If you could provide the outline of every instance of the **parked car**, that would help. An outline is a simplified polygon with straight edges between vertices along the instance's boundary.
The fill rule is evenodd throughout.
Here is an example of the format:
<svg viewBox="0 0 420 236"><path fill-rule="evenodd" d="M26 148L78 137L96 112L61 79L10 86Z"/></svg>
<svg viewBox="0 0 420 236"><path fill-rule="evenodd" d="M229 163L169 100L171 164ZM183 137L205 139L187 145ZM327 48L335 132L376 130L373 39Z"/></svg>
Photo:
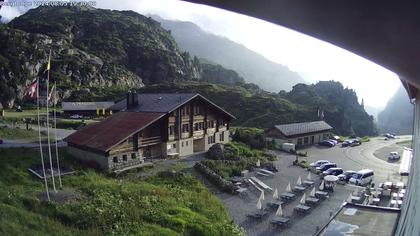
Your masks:
<svg viewBox="0 0 420 236"><path fill-rule="evenodd" d="M321 167L316 167L316 171L317 170L322 172L327 170L331 168L337 167L337 164L333 163L327 163L320 166Z"/></svg>
<svg viewBox="0 0 420 236"><path fill-rule="evenodd" d="M346 140L342 143L342 147L346 147L351 145L353 141L351 140Z"/></svg>
<svg viewBox="0 0 420 236"><path fill-rule="evenodd" d="M329 163L329 161L325 160L317 160L316 162L310 163L310 166L314 168L317 167L318 167L324 164Z"/></svg>
<svg viewBox="0 0 420 236"><path fill-rule="evenodd" d="M325 140L318 143L320 144L318 145L330 147L334 147L335 145L335 143L327 140Z"/></svg>
<svg viewBox="0 0 420 236"><path fill-rule="evenodd" d="M329 139L325 141L335 144L333 145L336 145L338 144L338 141L333 139Z"/></svg>
<svg viewBox="0 0 420 236"><path fill-rule="evenodd" d="M348 145L351 147L357 146L361 145L361 141L357 139L353 139L351 144Z"/></svg>
<svg viewBox="0 0 420 236"><path fill-rule="evenodd" d="M75 115L71 115L70 118L73 119L81 119L84 117L82 115L76 114Z"/></svg>
<svg viewBox="0 0 420 236"><path fill-rule="evenodd" d="M343 173L338 175L339 180L341 181L348 182L351 177L358 172L352 170L348 170Z"/></svg>
<svg viewBox="0 0 420 236"><path fill-rule="evenodd" d="M364 169L364 170L359 171L350 178L349 182L352 184L362 186L372 183L374 177L374 173L373 170L368 169Z"/></svg>
<svg viewBox="0 0 420 236"><path fill-rule="evenodd" d="M3 144L3 140L1 138L0 140L0 144Z"/></svg>
<svg viewBox="0 0 420 236"><path fill-rule="evenodd" d="M390 152L389 157L388 155L388 160L392 161L397 160L401 159L400 158L400 154L399 156L398 152Z"/></svg>
<svg viewBox="0 0 420 236"><path fill-rule="evenodd" d="M384 135L386 138L390 138L394 139L395 137L395 135L393 134L387 133Z"/></svg>
<svg viewBox="0 0 420 236"><path fill-rule="evenodd" d="M335 176L339 175L343 173L343 169L341 168L333 167L335 168L329 168L328 170L324 171L323 170L323 175L335 175Z"/></svg>

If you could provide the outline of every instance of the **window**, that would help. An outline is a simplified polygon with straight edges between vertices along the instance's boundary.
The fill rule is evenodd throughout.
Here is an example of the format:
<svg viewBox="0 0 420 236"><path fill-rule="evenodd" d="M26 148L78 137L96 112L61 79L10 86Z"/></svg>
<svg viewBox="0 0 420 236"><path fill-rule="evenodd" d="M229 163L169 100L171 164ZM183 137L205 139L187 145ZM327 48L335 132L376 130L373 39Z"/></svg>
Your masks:
<svg viewBox="0 0 420 236"><path fill-rule="evenodd" d="M298 138L297 143L298 145L302 145L302 138Z"/></svg>
<svg viewBox="0 0 420 236"><path fill-rule="evenodd" d="M170 126L169 127L169 135L174 135L174 126L172 125Z"/></svg>
<svg viewBox="0 0 420 236"><path fill-rule="evenodd" d="M184 142L181 142L182 146L183 148L184 146Z"/></svg>
<svg viewBox="0 0 420 236"><path fill-rule="evenodd" d="M209 136L208 139L208 144L212 144L215 143L215 137L213 136Z"/></svg>
<svg viewBox="0 0 420 236"><path fill-rule="evenodd" d="M308 144L309 140L309 138L308 137L304 137L304 144Z"/></svg>
<svg viewBox="0 0 420 236"><path fill-rule="evenodd" d="M113 161L114 163L118 163L118 157L116 155L114 158L113 156Z"/></svg>
<svg viewBox="0 0 420 236"><path fill-rule="evenodd" d="M189 132L189 125L187 124L183 124L182 127L182 131L183 133L188 132Z"/></svg>
<svg viewBox="0 0 420 236"><path fill-rule="evenodd" d="M132 136L128 138L128 143L131 143L129 144L133 143L133 139L134 141L133 136Z"/></svg>
<svg viewBox="0 0 420 236"><path fill-rule="evenodd" d="M224 140L224 132L222 132L219 137L219 139L222 143Z"/></svg>
<svg viewBox="0 0 420 236"><path fill-rule="evenodd" d="M172 148L176 148L176 143L174 143L173 145L172 143Z"/></svg>
<svg viewBox="0 0 420 236"><path fill-rule="evenodd" d="M123 155L123 160L124 162L127 161L127 155Z"/></svg>
<svg viewBox="0 0 420 236"><path fill-rule="evenodd" d="M132 153L131 156L132 159L136 159L136 153Z"/></svg>
<svg viewBox="0 0 420 236"><path fill-rule="evenodd" d="M186 141L186 146L190 145L189 144L189 141Z"/></svg>
<svg viewBox="0 0 420 236"><path fill-rule="evenodd" d="M200 130L199 129L199 125L200 124L196 123L194 125L194 131Z"/></svg>

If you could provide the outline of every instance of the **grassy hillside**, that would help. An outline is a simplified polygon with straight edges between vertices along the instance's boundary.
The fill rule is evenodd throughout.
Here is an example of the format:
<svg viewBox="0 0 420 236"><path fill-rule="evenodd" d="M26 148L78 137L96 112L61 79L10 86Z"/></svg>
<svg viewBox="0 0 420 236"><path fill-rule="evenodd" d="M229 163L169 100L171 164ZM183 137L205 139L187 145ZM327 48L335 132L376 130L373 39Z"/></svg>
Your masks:
<svg viewBox="0 0 420 236"><path fill-rule="evenodd" d="M189 175L173 177L154 176L144 179L127 180L121 181L82 167L72 161L68 155L64 154L61 161L76 168L77 175L63 177L63 185L76 193L76 197L64 203L50 203L39 201L37 196L43 189L43 183L31 176L27 169L31 165L38 163L38 152L28 149L0 149L0 226L0 235L149 235L239 235L240 231L231 223L227 211L219 200L214 196L200 183Z"/></svg>

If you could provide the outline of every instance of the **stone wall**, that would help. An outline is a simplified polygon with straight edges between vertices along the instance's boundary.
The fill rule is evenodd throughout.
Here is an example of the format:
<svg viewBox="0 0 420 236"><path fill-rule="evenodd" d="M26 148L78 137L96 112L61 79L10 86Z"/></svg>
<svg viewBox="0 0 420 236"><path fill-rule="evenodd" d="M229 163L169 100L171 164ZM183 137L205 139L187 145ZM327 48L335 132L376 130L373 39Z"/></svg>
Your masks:
<svg viewBox="0 0 420 236"><path fill-rule="evenodd" d="M68 146L67 149L67 150L71 155L80 160L84 162L89 162L93 161L97 163L100 168L104 170L108 170L109 168L108 159L109 158L104 155L102 155L95 153L83 150L72 146Z"/></svg>

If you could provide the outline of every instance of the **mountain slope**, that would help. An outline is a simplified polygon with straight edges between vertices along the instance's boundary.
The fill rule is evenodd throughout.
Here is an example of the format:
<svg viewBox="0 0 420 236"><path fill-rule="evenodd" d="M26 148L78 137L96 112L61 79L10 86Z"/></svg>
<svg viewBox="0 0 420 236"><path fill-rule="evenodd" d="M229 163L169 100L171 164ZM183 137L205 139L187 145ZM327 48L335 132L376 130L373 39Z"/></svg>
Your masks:
<svg viewBox="0 0 420 236"><path fill-rule="evenodd" d="M377 134L376 126L373 122L373 117L368 115L360 104L358 104L358 99L354 91L349 89L345 89L339 82L329 81L326 81L311 85L299 84L293 87L292 92L272 93L261 90L257 90L252 87L244 86L232 86L200 83L164 84L143 87L140 92L197 92L207 97L224 108L238 118L234 121L233 125L264 128L268 128L274 125L318 120L317 113L318 108L323 108L325 116L323 119L334 127L334 132L342 135L346 135L373 136Z"/></svg>
<svg viewBox="0 0 420 236"><path fill-rule="evenodd" d="M229 84L244 83L243 79L235 72L216 65L202 62L179 49L175 41L168 31L162 28L159 23L150 18L131 11L115 11L82 7L38 7L15 19L6 25L0 25L0 87L3 92L0 96L0 100L4 106L10 107L16 99L19 103L23 102L23 89L37 77L44 78L49 50L52 50L52 65L51 78L58 80L59 96L64 99L79 92L82 88L88 90L102 88L120 89L125 91L129 88L137 88L149 84L173 81L198 80L202 78L210 82L216 81Z"/></svg>
<svg viewBox="0 0 420 236"><path fill-rule="evenodd" d="M245 47L226 38L206 32L196 25L190 22L165 20L157 16L151 16L161 22L163 27L169 30L178 43L181 48L200 58L203 58L217 63L236 71L248 82L257 84L262 88L268 91L275 92L282 90L290 90L294 84L306 82L297 73L290 70L285 66L270 61L261 55L248 49Z"/></svg>
<svg viewBox="0 0 420 236"><path fill-rule="evenodd" d="M378 125L381 132L384 133L409 134L412 134L413 122L413 116L414 106L410 102L406 92L402 85L400 86L396 93L388 102L384 110L378 114Z"/></svg>

